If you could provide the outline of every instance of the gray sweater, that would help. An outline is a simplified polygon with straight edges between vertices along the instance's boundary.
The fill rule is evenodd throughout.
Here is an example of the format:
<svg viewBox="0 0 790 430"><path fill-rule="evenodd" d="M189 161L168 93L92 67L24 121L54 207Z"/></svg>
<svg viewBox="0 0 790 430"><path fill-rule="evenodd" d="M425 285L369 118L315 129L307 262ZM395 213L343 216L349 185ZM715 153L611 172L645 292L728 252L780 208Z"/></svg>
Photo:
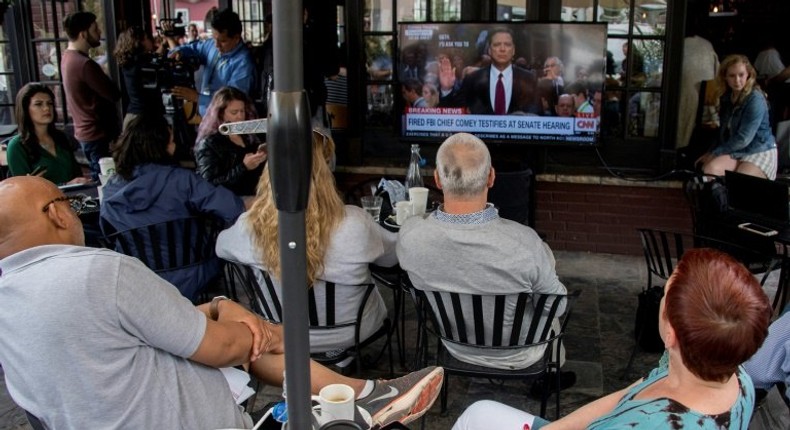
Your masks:
<svg viewBox="0 0 790 430"><path fill-rule="evenodd" d="M397 247L397 254L401 266L408 274L415 288L427 291L450 291L468 294L509 294L521 292L563 294L567 291L556 275L553 257L550 250L531 228L496 216L484 218L483 223L473 223L469 220L454 222L439 219L444 213L437 211L423 218L413 217L407 220L401 229ZM544 348L514 351L493 351L444 343L448 350L458 359L470 363L506 369L527 367L542 357ZM493 321L493 303L484 302L483 309L487 321ZM512 321L515 303L507 303L505 313L505 325ZM486 341L491 339L492 327L485 327ZM472 310L465 310L465 315L472 315ZM486 211L496 211L492 207Z"/></svg>

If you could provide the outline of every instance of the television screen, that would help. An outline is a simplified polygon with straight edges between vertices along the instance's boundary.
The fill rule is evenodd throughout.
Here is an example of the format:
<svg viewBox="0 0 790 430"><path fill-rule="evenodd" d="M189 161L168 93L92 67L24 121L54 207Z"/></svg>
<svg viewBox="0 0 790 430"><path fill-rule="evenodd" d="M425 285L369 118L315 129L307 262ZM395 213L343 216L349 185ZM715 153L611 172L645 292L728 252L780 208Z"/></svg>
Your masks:
<svg viewBox="0 0 790 430"><path fill-rule="evenodd" d="M582 23L399 23L399 64L396 77L400 80L403 105L401 124L402 138L438 140L457 132L472 133L489 142L591 145L598 144L600 110L606 67L606 24Z"/></svg>

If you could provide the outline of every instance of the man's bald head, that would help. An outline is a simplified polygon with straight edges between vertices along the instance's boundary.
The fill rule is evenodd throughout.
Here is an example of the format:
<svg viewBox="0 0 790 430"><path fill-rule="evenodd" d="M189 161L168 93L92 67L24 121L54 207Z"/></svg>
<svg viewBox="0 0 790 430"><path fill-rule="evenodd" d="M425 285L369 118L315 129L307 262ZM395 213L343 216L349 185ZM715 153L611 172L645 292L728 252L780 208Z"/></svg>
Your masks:
<svg viewBox="0 0 790 430"><path fill-rule="evenodd" d="M68 201L52 202L45 213L43 209L51 201L64 195L51 181L35 176L19 176L0 181L0 260L17 252L37 246L51 244L84 245L84 235L80 220L70 207Z"/></svg>
<svg viewBox="0 0 790 430"><path fill-rule="evenodd" d="M459 133L451 136L443 142L437 153L437 172L440 185L446 195L462 197L472 197L485 193L490 185L489 178L492 169L490 153L482 140L470 134L464 133Z"/></svg>

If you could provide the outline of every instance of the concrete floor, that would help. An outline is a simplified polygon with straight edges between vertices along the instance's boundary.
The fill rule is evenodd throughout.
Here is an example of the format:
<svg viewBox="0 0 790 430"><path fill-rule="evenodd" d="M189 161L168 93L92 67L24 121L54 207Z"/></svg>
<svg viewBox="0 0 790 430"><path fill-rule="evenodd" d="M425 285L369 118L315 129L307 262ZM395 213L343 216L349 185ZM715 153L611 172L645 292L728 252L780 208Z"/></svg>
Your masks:
<svg viewBox="0 0 790 430"><path fill-rule="evenodd" d="M571 252L556 252L557 272L569 290L580 289L582 293L574 308L574 313L568 327L566 341L567 361L564 369L575 371L578 379L575 386L561 393L561 415L565 415L601 395L622 388L650 370L657 362L659 354L638 353L630 377L624 377L623 370L633 347L633 325L637 294L646 282L646 271L643 258L639 257ZM427 415L425 429L449 429L465 408L476 400L492 399L533 412L539 411L539 402L525 397L530 385L518 381L503 382L454 377L449 380L450 388L448 412L440 414L438 402ZM790 429L790 415L774 390L764 405L755 413L749 430L772 429ZM0 383L0 430L12 429L16 430L29 429L23 414L12 402L5 389L4 380ZM413 357L416 320L413 307L407 306L407 355ZM281 398L281 390L271 387L263 387L257 395L255 410L270 402ZM365 369L365 377L385 377L386 360L380 360L376 369ZM769 298L774 296L770 285L776 283L776 274L767 282ZM550 402L547 413L550 418L554 417L555 411ZM396 364L396 373L401 374L405 371ZM384 291L385 299L391 296Z"/></svg>

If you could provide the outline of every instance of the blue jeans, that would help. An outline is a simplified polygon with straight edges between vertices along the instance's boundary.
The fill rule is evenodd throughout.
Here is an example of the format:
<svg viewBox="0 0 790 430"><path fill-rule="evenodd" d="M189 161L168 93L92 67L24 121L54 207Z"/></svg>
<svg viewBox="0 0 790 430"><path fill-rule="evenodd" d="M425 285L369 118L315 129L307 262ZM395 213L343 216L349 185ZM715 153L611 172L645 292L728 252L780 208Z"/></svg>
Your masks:
<svg viewBox="0 0 790 430"><path fill-rule="evenodd" d="M105 139L107 138L93 141L79 141L82 149L89 163L91 175L93 181L98 181L100 172L99 163L99 158L110 156L109 150L109 146L111 139Z"/></svg>

